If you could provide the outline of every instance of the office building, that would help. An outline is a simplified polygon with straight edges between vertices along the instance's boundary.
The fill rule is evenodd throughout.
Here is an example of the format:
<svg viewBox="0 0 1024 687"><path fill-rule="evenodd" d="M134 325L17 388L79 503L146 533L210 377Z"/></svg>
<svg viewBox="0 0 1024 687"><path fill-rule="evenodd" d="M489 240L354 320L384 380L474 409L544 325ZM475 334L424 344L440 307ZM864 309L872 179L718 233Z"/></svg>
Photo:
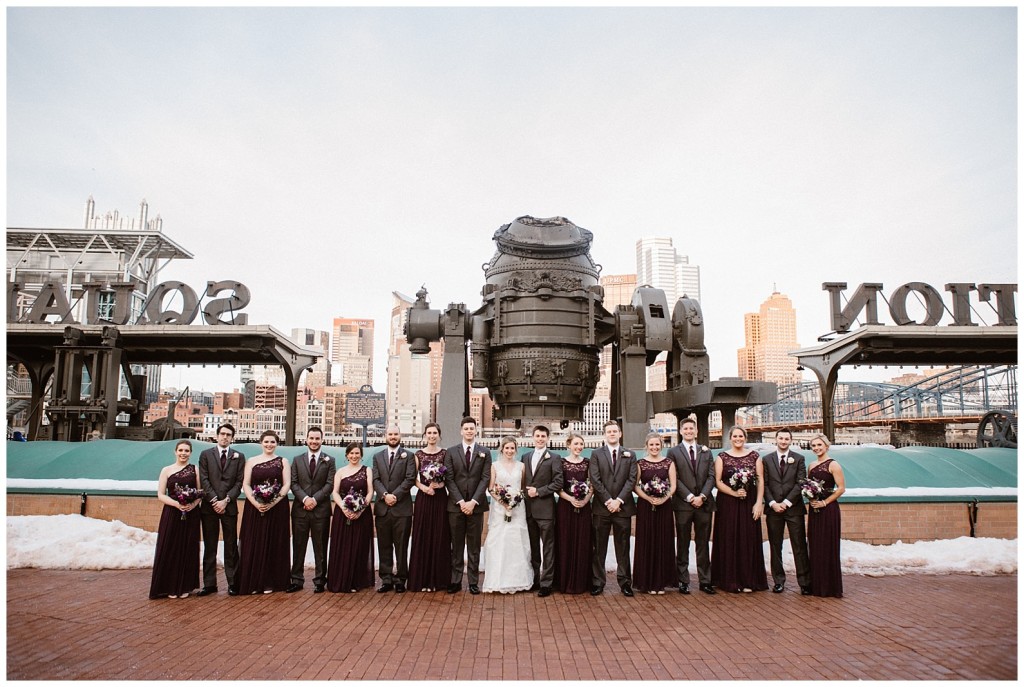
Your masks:
<svg viewBox="0 0 1024 687"><path fill-rule="evenodd" d="M688 256L679 254L676 250L671 237L649 237L639 239L636 244L637 284L650 286L665 291L670 316L676 300L683 295L701 301L700 284L700 266L690 264Z"/></svg>
<svg viewBox="0 0 1024 687"><path fill-rule="evenodd" d="M737 358L739 376L744 379L772 382L779 384L793 384L801 381L802 376L797 369L797 359L788 353L801 347L796 339L796 313L789 298L776 290L762 303L758 312L744 314L745 347L738 349Z"/></svg>
<svg viewBox="0 0 1024 687"><path fill-rule="evenodd" d="M372 385L373 373L373 352L374 320L368 319L335 318L333 321L330 359L339 375L335 380L339 384L358 388L364 385Z"/></svg>

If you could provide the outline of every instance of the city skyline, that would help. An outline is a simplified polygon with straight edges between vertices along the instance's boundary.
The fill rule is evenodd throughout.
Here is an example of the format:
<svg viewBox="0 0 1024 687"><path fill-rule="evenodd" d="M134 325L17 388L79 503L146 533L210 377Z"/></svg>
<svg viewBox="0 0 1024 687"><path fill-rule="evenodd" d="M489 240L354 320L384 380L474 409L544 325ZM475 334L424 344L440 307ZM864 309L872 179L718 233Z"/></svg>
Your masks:
<svg viewBox="0 0 1024 687"><path fill-rule="evenodd" d="M235 278L253 290L248 319L286 333L296 328L327 330L336 316L389 321L392 290L412 295L424 283L436 309L454 300L476 309L494 230L523 214L566 217L595 234L591 252L606 276L632 272L637 239L667 235L701 272L702 300L713 379L737 374L735 351L744 344L740 320L777 284L800 314L797 338L806 347L831 329L825 281L882 282L886 295L906 282L1016 282L1016 10L1012 8L815 9L665 8L282 9L10 8L8 14L8 227L81 227L83 202L92 194L98 215L116 209L130 218L144 197L166 233L196 256L169 266L161 277L193 284ZM373 388L384 392L388 338L382 330L374 341ZM209 371L209 390L232 390L238 371ZM165 369L164 386L188 384L204 372ZM995 321L989 307L972 300L981 320ZM104 51L91 50L81 35L104 41Z"/></svg>

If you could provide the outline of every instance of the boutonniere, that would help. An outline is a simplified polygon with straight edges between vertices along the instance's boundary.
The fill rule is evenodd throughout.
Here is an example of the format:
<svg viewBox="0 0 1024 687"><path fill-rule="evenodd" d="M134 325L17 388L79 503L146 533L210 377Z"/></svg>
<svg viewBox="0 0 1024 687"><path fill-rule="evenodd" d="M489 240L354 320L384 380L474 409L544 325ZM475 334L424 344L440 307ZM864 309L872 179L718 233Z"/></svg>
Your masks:
<svg viewBox="0 0 1024 687"><path fill-rule="evenodd" d="M478 452L477 455L478 458L485 458L486 456L484 452Z"/></svg>
<svg viewBox="0 0 1024 687"><path fill-rule="evenodd" d="M231 458L240 458L242 457L240 453L238 452L232 452Z"/></svg>
<svg viewBox="0 0 1024 687"><path fill-rule="evenodd" d="M401 451L400 457L404 459L408 457L408 456L407 452L403 451L402 453Z"/></svg>
<svg viewBox="0 0 1024 687"><path fill-rule="evenodd" d="M709 450L707 446L705 445L701 445L700 448L701 451L707 451Z"/></svg>
<svg viewBox="0 0 1024 687"><path fill-rule="evenodd" d="M621 453L624 458L628 458L632 457L631 451L625 450Z"/></svg>
<svg viewBox="0 0 1024 687"><path fill-rule="evenodd" d="M786 461L788 465L789 464L793 464L795 462L793 457L792 456L788 456Z"/></svg>

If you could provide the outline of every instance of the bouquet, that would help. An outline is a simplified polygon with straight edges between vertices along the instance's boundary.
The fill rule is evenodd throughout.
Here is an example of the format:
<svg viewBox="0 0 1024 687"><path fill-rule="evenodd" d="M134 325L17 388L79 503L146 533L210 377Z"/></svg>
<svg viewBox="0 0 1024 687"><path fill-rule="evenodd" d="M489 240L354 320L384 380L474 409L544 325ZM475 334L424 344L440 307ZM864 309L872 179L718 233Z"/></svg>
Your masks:
<svg viewBox="0 0 1024 687"><path fill-rule="evenodd" d="M729 486L736 490L745 489L749 486L753 486L756 481L756 474L754 469L744 467L736 470L729 478Z"/></svg>
<svg viewBox="0 0 1024 687"><path fill-rule="evenodd" d="M348 492L342 499L342 507L344 511L354 514L357 514L363 511L367 505L365 498L361 493L355 492L354 488L350 488ZM346 526L351 525L351 519L346 519Z"/></svg>
<svg viewBox="0 0 1024 687"><path fill-rule="evenodd" d="M670 485L667 481L656 476L647 482L641 484L641 488L644 493L654 498L660 498L665 496L669 493ZM657 505L652 505L652 511L656 510Z"/></svg>
<svg viewBox="0 0 1024 687"><path fill-rule="evenodd" d="M202 497L204 491L192 485L175 484L171 497L181 505L186 505ZM181 511L181 520L187 519L187 512Z"/></svg>
<svg viewBox="0 0 1024 687"><path fill-rule="evenodd" d="M252 487L253 497L259 502L263 504L269 504L280 494L281 484L278 480L274 479L273 481L267 482L262 482L257 484ZM264 516L263 511L259 515Z"/></svg>
<svg viewBox="0 0 1024 687"><path fill-rule="evenodd" d="M800 479L799 486L803 496L808 502L818 500L826 496L826 492L824 484L821 480L810 478ZM815 513L820 509L814 509Z"/></svg>
<svg viewBox="0 0 1024 687"><path fill-rule="evenodd" d="M443 463L437 462L428 462L420 472L420 476L421 482L433 486L439 486L443 485L445 475L447 474L447 468Z"/></svg>
<svg viewBox="0 0 1024 687"><path fill-rule="evenodd" d="M505 485L496 484L493 489L492 494L499 503L507 509L511 509L523 502L523 495L521 491ZM506 522L511 522L512 518L510 514L506 512L504 517Z"/></svg>
<svg viewBox="0 0 1024 687"><path fill-rule="evenodd" d="M586 481L581 481L570 477L569 485L566 491L573 498L577 500L583 500L588 496L591 490L589 483ZM579 513L580 509L574 507L574 512Z"/></svg>

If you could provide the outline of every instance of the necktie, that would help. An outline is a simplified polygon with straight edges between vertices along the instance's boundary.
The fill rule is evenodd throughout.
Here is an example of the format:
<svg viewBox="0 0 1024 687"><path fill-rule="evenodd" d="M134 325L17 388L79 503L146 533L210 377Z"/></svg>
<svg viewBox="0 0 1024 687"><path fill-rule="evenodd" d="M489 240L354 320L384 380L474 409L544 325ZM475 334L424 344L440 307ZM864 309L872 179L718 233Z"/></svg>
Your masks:
<svg viewBox="0 0 1024 687"><path fill-rule="evenodd" d="M311 456L310 463L310 476L312 477L314 474L316 470L316 459L315 455Z"/></svg>
<svg viewBox="0 0 1024 687"><path fill-rule="evenodd" d="M221 473L225 472L226 468L227 456L226 450L222 450L220 459L220 463Z"/></svg>
<svg viewBox="0 0 1024 687"><path fill-rule="evenodd" d="M691 445L689 448L689 455L692 468L695 474L696 472L696 461L694 449Z"/></svg>
<svg viewBox="0 0 1024 687"><path fill-rule="evenodd" d="M617 458L617 449L613 449L612 452L612 463L613 471L616 466Z"/></svg>
<svg viewBox="0 0 1024 687"><path fill-rule="evenodd" d="M780 456L780 475L784 475L784 474L786 467L786 463L785 458L784 456Z"/></svg>
<svg viewBox="0 0 1024 687"><path fill-rule="evenodd" d="M389 454L389 470L393 465L393 464L395 456L395 452L391 451Z"/></svg>
<svg viewBox="0 0 1024 687"><path fill-rule="evenodd" d="M471 447L467 447L466 450L466 464L468 470L470 468L472 455L471 454Z"/></svg>

